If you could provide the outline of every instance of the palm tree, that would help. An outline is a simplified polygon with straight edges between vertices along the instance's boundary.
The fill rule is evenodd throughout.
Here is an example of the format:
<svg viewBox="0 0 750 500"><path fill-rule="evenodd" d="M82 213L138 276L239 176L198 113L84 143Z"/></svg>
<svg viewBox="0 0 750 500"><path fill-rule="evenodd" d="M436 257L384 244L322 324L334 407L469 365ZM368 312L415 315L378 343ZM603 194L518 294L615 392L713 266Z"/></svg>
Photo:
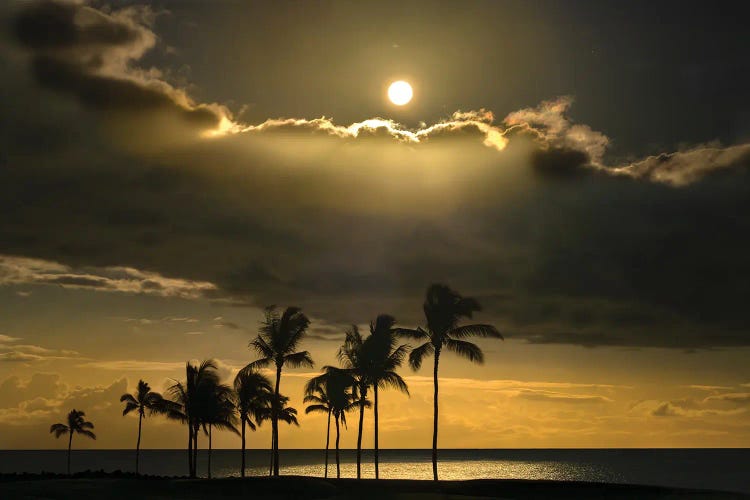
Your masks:
<svg viewBox="0 0 750 500"><path fill-rule="evenodd" d="M409 347L405 345L396 346L398 330L394 328L395 319L388 315L379 315L375 321L370 324L370 335L364 339L355 324L346 333L345 341L338 354L339 359L345 367L357 380L356 386L360 410L357 445L357 478L361 478L361 446L363 427L364 409L368 405L367 394L369 387L373 388L374 399L375 435L375 466L376 478L379 478L378 447L378 388L394 387L408 394L407 385L395 370L403 362Z"/></svg>
<svg viewBox="0 0 750 500"><path fill-rule="evenodd" d="M357 479L361 478L361 447L364 413L368 388L371 384L369 377L365 342L356 325L352 325L346 332L345 340L338 352L338 356L339 360L347 371L355 378L356 382L355 387L358 398L360 412L359 416L357 446Z"/></svg>
<svg viewBox="0 0 750 500"><path fill-rule="evenodd" d="M142 420L146 415L146 411L150 415L166 413L170 411L169 401L164 399L160 394L152 391L147 383L142 380L139 380L137 391L133 394L123 394L119 400L126 403L123 412L123 417L133 411L138 411L138 434L136 446L136 460L135 471L137 476L139 473L139 454L141 438Z"/></svg>
<svg viewBox="0 0 750 500"><path fill-rule="evenodd" d="M428 288L423 308L426 320L426 328L408 329L397 328L398 333L417 340L425 341L422 345L412 350L409 356L409 363L413 370L418 370L426 356L434 355L433 381L434 385L434 406L432 456L433 474L434 480L438 480L437 461L438 421L438 371L440 355L443 347L472 362L480 364L485 360L480 347L463 339L470 337L495 338L504 339L494 326L486 324L474 324L459 326L461 318L471 318L473 313L482 310L476 299L462 296L444 284L433 284Z"/></svg>
<svg viewBox="0 0 750 500"><path fill-rule="evenodd" d="M72 442L74 433L78 433L95 440L96 436L92 431L94 424L88 421L84 420L85 413L74 409L67 414L67 425L60 423L53 424L50 428L50 433L54 433L56 438L67 433L69 436L69 440L67 454L67 474L70 475L70 465Z"/></svg>
<svg viewBox="0 0 750 500"><path fill-rule="evenodd" d="M394 387L409 396L408 388L401 376L397 374L395 370L400 367L409 349L408 345L397 345L397 331L394 327L396 322L394 317L382 313L370 325L370 336L366 339L364 348L368 365L369 379L372 384L374 400L374 455L375 477L379 479L379 439L378 388Z"/></svg>
<svg viewBox="0 0 750 500"><path fill-rule="evenodd" d="M327 389L325 385L322 384L305 390L304 403L313 403L305 408L305 413L309 414L314 412L318 412L327 414L327 426L325 450L325 457L324 478L328 478L328 472L330 433L331 418L333 409L327 393Z"/></svg>
<svg viewBox="0 0 750 500"><path fill-rule="evenodd" d="M299 426L297 418L297 411L295 408L286 406L290 398L280 394L271 396L271 406L261 412L261 420L265 420L275 418L279 421ZM269 475L273 474L278 476L278 449L276 449L276 454L272 454L272 462L269 471ZM278 444L278 437L276 441Z"/></svg>
<svg viewBox="0 0 750 500"><path fill-rule="evenodd" d="M340 478L340 455L339 451L340 429L340 422L346 427L346 419L345 414L359 405L359 401L355 393L356 381L347 370L329 366L324 366L324 373L308 381L305 390L305 402L315 402L306 408L306 413L317 412L328 412L328 432L330 428L330 417L334 416L336 429L336 462L337 478ZM326 444L326 462L325 477L327 477L329 434L327 431Z"/></svg>
<svg viewBox="0 0 750 500"><path fill-rule="evenodd" d="M204 390L200 392L205 401L200 405L201 411L201 420L204 432L208 435L208 455L207 472L208 480L212 478L211 462L212 456L212 431L214 427L226 430L230 430L239 436L239 432L236 428L237 419L233 388L225 384L218 383L210 386L206 385Z"/></svg>
<svg viewBox="0 0 750 500"><path fill-rule="evenodd" d="M276 369L276 374L274 394L276 398L280 398L280 381L282 369L285 365L293 368L302 366L313 367L313 362L309 353L305 351L295 352L304 336L310 321L298 307L288 307L280 316L273 305L266 309L265 319L261 326L259 335L248 344L262 357L247 365L247 369L263 368L273 364ZM279 476L279 445L278 424L279 416L273 413L271 417L272 425L272 472L274 476ZM272 410L281 408L277 405L272 405Z"/></svg>
<svg viewBox="0 0 750 500"><path fill-rule="evenodd" d="M241 466L241 477L245 477L245 450L246 446L245 431L246 425L254 432L257 425L261 425L265 414L270 406L273 390L269 379L263 375L253 370L240 370L234 380L234 388L237 399L236 405L241 424L242 453Z"/></svg>
<svg viewBox="0 0 750 500"><path fill-rule="evenodd" d="M188 450L189 474L191 478L195 478L197 474L196 470L198 445L197 436L207 411L207 405L210 400L210 395L216 386L220 385L216 362L209 359L196 366L190 362L186 362L186 378L184 382L176 381L168 390L173 402L179 407L168 413L168 417L188 424Z"/></svg>

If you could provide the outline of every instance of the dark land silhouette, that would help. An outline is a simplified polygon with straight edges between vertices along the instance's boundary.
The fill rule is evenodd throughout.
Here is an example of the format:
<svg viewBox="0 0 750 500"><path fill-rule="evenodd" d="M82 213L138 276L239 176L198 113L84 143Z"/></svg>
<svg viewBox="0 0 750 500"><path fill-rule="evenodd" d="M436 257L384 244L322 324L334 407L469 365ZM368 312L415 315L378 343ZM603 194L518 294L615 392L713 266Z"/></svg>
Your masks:
<svg viewBox="0 0 750 500"><path fill-rule="evenodd" d="M430 500L504 499L657 499L724 500L749 498L738 493L647 486L567 481L493 480L439 481L352 479L326 479L297 476L229 478L211 480L145 477L138 478L133 474L89 473L76 474L73 478L50 475L0 475L0 489L9 498L48 498L67 499L94 498L182 498L191 499L214 498L293 499L335 499L378 500L386 498Z"/></svg>

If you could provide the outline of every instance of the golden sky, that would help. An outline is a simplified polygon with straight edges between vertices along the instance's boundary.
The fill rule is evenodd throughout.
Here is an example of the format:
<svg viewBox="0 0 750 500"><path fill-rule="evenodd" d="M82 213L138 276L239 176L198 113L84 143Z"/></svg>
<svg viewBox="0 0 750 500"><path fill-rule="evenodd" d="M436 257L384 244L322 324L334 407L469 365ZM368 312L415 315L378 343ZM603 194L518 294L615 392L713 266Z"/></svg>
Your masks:
<svg viewBox="0 0 750 500"><path fill-rule="evenodd" d="M301 306L313 321L305 344L316 363L315 370L285 372L281 389L301 411L302 386L320 367L333 363L346 327L390 312L403 327L420 325L424 290L432 282L444 282L484 305L476 320L496 324L507 340L482 342L487 364L478 366L448 357L441 361L441 447L693 447L750 446L750 384L746 300L750 291L749 142L746 57L737 51L745 31L728 29L718 34L673 27L700 27L709 13L672 13L682 20L666 28L635 8L615 24L608 6L478 2L460 9L417 2L390 16L388 2L369 7L332 2L321 5L161 2L157 3L54 2L12 2L2 6L0 161L0 413L1 448L48 448L65 446L48 435L48 427L75 406L96 424L98 439L81 447L128 448L134 443L134 419L122 417L119 396L144 379L157 391L182 374L186 360L217 359L227 380L254 357L248 348L267 304ZM430 447L432 396L428 364L418 373L403 369L412 396L385 392L381 409L381 447ZM301 428L282 428L281 447L322 447L324 418L300 415ZM185 431L156 417L145 426L144 447L182 448ZM412 83L414 99L402 107L389 103L385 91L395 79ZM270 429L262 428L250 438L250 447L267 447ZM643 35L634 41L620 35L621 26L637 26ZM220 434L215 446L236 447L237 437ZM371 419L367 413L364 446L371 446ZM347 431L341 446L354 447L356 432Z"/></svg>

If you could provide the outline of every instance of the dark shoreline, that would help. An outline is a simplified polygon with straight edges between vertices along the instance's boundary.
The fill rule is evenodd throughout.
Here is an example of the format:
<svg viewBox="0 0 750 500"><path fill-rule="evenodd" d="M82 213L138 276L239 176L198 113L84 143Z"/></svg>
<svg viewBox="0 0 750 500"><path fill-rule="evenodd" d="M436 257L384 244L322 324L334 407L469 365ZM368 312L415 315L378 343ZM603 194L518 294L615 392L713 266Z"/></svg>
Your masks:
<svg viewBox="0 0 750 500"><path fill-rule="evenodd" d="M128 498L242 498L265 499L354 499L361 500L393 498L401 499L414 498L422 500L442 499L447 500L467 500L471 498L534 499L562 498L569 499L591 499L596 498L619 499L746 499L750 497L741 493L621 484L570 481L491 479L434 482L427 480L326 479L298 476L202 479L150 476L135 477L132 473L111 473L87 471L75 474L69 478L64 475L51 473L33 474L0 474L0 498L35 498L66 499L105 498L109 499Z"/></svg>

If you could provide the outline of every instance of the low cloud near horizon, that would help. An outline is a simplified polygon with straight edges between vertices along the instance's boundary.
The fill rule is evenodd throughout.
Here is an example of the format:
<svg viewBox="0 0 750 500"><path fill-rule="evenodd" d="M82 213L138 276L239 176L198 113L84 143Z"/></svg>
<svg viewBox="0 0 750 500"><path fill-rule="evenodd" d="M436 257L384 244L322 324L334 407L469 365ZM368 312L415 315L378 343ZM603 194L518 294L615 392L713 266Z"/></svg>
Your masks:
<svg viewBox="0 0 750 500"><path fill-rule="evenodd" d="M617 165L608 161L609 136L571 118L572 97L563 96L511 112L499 121L491 110L457 111L440 122L412 130L387 119L373 118L346 126L327 118L274 118L258 124L242 123L225 104L197 102L163 70L140 65L146 54L160 46L152 25L157 14L146 8L100 9L83 3L35 2L4 8L11 28L1 49L8 61L0 69L7 90L0 158L0 255L0 284L59 286L253 304L297 304L331 325L362 322L380 312L390 311L405 324L418 323L420 298L428 283L442 281L481 300L484 320L497 322L508 335L530 343L699 349L750 345L743 302L750 293L748 173L750 144L702 144Z"/></svg>

